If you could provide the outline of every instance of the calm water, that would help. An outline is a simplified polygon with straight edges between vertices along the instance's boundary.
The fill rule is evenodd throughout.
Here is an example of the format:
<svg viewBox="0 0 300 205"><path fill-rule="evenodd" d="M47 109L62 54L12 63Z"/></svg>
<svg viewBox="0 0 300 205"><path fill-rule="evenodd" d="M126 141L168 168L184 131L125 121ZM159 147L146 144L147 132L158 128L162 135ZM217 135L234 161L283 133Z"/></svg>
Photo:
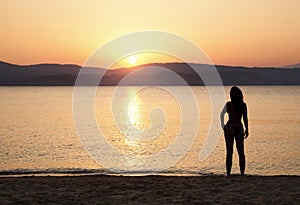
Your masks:
<svg viewBox="0 0 300 205"><path fill-rule="evenodd" d="M106 169L97 164L87 153L80 142L74 126L72 110L72 103L73 87L0 87L1 96L0 101L0 173L61 173L65 174L72 173L111 173ZM246 169L246 174L278 175L283 174L300 174L300 87L286 87L282 86L264 87L252 87L242 86L249 113L249 119L250 135L245 144L247 164ZM157 138L143 142L137 142L130 140L119 131L112 116L111 103L111 97L115 87L106 87L96 96L95 103L96 120L108 142L125 154L139 156L150 156L166 148L171 144L179 130L180 124L180 110L174 98L166 92L156 88L146 89L134 96L126 113L118 113L122 116L129 114L129 120L137 129L145 129L150 126L149 111L155 107L159 107L165 112L166 118L165 127ZM192 87L198 102L200 114L200 129L193 145L184 158L164 172L162 174L225 174L225 146L223 137L221 137L215 150L205 161L199 162L198 157L210 124L211 107L206 87ZM235 150L232 174L239 173L238 158ZM134 93L137 87L125 87L124 98L128 97L128 93ZM230 87L225 87L227 97ZM110 160L116 156L105 156ZM177 87L180 91L183 87Z"/></svg>

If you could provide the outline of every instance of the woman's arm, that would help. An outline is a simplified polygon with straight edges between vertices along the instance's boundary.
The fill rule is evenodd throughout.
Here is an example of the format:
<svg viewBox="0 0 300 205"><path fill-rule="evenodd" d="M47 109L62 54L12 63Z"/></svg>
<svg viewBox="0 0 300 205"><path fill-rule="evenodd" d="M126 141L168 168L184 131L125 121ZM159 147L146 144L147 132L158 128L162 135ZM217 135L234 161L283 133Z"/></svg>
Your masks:
<svg viewBox="0 0 300 205"><path fill-rule="evenodd" d="M245 131L245 138L247 138L249 136L248 123L247 106L245 102L245 107L243 113L243 117L244 125L246 130Z"/></svg>
<svg viewBox="0 0 300 205"><path fill-rule="evenodd" d="M221 124L222 129L224 129L224 117L227 111L227 103L226 103L222 110L220 114L220 118Z"/></svg>

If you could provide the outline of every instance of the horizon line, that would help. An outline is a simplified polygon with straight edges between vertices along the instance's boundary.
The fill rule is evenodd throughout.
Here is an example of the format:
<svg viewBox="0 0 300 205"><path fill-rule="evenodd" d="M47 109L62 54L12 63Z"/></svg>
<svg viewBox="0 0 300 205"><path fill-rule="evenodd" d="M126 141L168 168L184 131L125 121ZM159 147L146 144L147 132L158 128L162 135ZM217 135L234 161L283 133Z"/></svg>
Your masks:
<svg viewBox="0 0 300 205"><path fill-rule="evenodd" d="M135 66L126 67L112 68L115 69L119 69L126 68L128 69L151 64L170 64L174 63L191 64L199 64L206 65L221 66L236 67L255 68L293 68L288 66L291 66L300 64L300 62L292 64L276 66L254 66L238 65L234 65L216 64L209 64L190 62L183 62L171 61L169 62L152 62L141 64L133 65ZM74 63L67 63L49 62L44 62L29 64L18 64L0 60L0 63L2 63L19 66L26 66L45 65L63 65L61 66L71 65L80 67L84 66ZM93 67L96 68L101 68L103 67ZM300 67L293 67L296 68L300 68ZM104 69L106 69L106 68L102 68Z"/></svg>

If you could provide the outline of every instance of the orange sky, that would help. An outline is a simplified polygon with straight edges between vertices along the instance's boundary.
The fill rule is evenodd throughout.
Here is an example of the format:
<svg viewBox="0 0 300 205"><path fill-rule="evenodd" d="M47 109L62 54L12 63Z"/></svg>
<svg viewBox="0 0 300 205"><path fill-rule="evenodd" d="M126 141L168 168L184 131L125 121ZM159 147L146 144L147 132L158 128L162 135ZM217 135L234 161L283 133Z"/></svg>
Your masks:
<svg viewBox="0 0 300 205"><path fill-rule="evenodd" d="M82 65L92 52L105 43L124 34L145 30L159 30L174 33L190 40L195 43L206 52L214 64L257 66L275 66L300 63L300 0L245 0L241 1L233 0L221 1L183 0L126 0L122 1L116 0L92 0L88 1L78 0L28 0L24 1L8 0L0 0L0 23L1 27L0 50L0 60L16 64L53 63L73 63ZM158 57L157 61L164 61L164 59Z"/></svg>

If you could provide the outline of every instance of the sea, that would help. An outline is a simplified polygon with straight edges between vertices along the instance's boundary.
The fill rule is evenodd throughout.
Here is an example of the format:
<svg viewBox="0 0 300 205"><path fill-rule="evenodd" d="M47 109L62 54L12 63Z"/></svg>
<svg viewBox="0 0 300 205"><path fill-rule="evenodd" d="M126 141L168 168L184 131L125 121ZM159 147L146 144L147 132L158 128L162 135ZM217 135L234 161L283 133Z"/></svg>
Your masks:
<svg viewBox="0 0 300 205"><path fill-rule="evenodd" d="M193 94L185 93L187 87L175 86L167 88L157 86L147 87L123 86L122 88L115 86L105 86L97 88L95 94L87 99L82 98L79 105L77 97L74 93L76 88L71 86L14 86L10 87L1 86L0 93L0 176L49 175L86 175L90 174L137 175L151 174L168 175L225 175L225 156L226 152L223 132L211 125L219 122L214 120L213 104L208 87L202 86L193 86L188 88ZM243 92L244 98L248 108L249 128L249 136L245 141L246 167L245 173L251 175L300 175L300 86L240 86ZM239 174L238 153L234 149L232 173ZM224 92L225 100L222 104L229 100L230 86L220 87ZM204 159L198 156L204 148L210 150ZM87 111L93 111L92 119L86 119L91 117ZM209 137L212 143L204 144ZM171 92L182 93L179 97ZM217 115L222 109L217 106ZM75 113L81 108L82 114Z"/></svg>

